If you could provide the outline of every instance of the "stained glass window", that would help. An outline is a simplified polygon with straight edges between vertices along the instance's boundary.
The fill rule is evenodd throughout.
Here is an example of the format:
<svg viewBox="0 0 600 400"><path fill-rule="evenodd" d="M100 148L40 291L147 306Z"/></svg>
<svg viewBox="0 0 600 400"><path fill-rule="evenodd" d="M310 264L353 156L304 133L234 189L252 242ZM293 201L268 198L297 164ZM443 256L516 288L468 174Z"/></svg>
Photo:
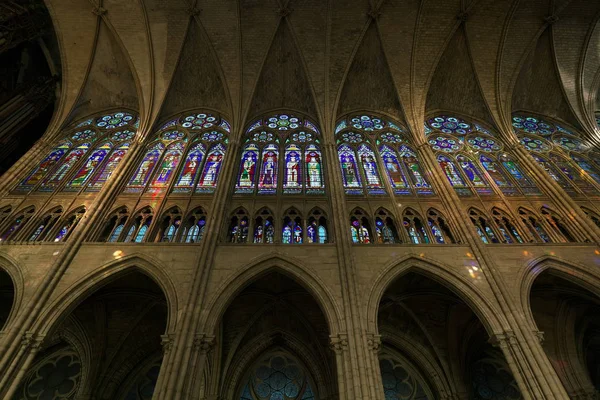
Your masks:
<svg viewBox="0 0 600 400"><path fill-rule="evenodd" d="M42 181L50 171L66 153L70 147L70 143L65 142L53 149L51 153L46 156L38 166L34 168L26 178L22 181L17 190L28 190L32 188Z"/></svg>
<svg viewBox="0 0 600 400"><path fill-rule="evenodd" d="M129 143L123 143L111 153L106 162L94 168L96 172L89 181L86 191L98 191L108 179L112 176L120 162L123 160L129 148Z"/></svg>
<svg viewBox="0 0 600 400"><path fill-rule="evenodd" d="M448 153L452 153L458 151L462 149L463 145L462 141L448 136L443 136L442 135L435 137L429 137L428 142L434 151L440 151Z"/></svg>
<svg viewBox="0 0 600 400"><path fill-rule="evenodd" d="M116 112L118 113L108 114L101 117L96 120L96 126L103 129L107 130L134 124L136 122L136 118L132 114L124 112Z"/></svg>
<svg viewBox="0 0 600 400"><path fill-rule="evenodd" d="M535 195L540 194L539 190L530 178L522 172L522 168L509 156L506 154L502 154L499 158L502 164L510 174L517 183L521 190L527 194Z"/></svg>
<svg viewBox="0 0 600 400"><path fill-rule="evenodd" d="M401 242L398 237L398 235L394 221L389 212L384 210L380 210L376 213L375 224L375 229L377 236L377 243L384 244L392 244Z"/></svg>
<svg viewBox="0 0 600 400"><path fill-rule="evenodd" d="M258 158L258 147L254 144L248 144L242 153L240 167L236 188L236 193L252 193L255 186L255 180L256 166Z"/></svg>
<svg viewBox="0 0 600 400"><path fill-rule="evenodd" d="M85 154L90 146L87 142L78 146L74 149L70 151L60 165L51 175L46 178L38 188L39 191L52 191L60 184L63 179Z"/></svg>
<svg viewBox="0 0 600 400"><path fill-rule="evenodd" d="M512 119L512 123L513 127L519 130L524 131L528 133L537 134L544 136L548 136L555 132L555 127L551 124L538 118L531 116L525 116L515 115Z"/></svg>
<svg viewBox="0 0 600 400"><path fill-rule="evenodd" d="M343 184L348 194L362 194L361 186L361 182L357 166L355 153L348 145L341 145L338 149L338 155L342 174Z"/></svg>
<svg viewBox="0 0 600 400"><path fill-rule="evenodd" d="M551 242L551 238L549 236L546 232L538 218L532 212L521 207L518 211L520 217L522 221L528 229L531 234L536 240L538 242L548 243Z"/></svg>
<svg viewBox="0 0 600 400"><path fill-rule="evenodd" d="M215 190L225 153L225 147L220 143L212 146L209 152L200 178L196 187L196 193L211 193Z"/></svg>
<svg viewBox="0 0 600 400"><path fill-rule="evenodd" d="M267 209L263 209L255 219L253 243L260 243L273 244L274 242L275 231L274 226L274 221L270 211Z"/></svg>
<svg viewBox="0 0 600 400"><path fill-rule="evenodd" d="M237 209L233 214L230 220L229 228L228 237L229 242L234 243L246 243L248 238L249 226L249 220L246 211L242 209Z"/></svg>
<svg viewBox="0 0 600 400"><path fill-rule="evenodd" d="M469 210L469 215L472 222L479 236L483 243L487 244L492 243L499 243L499 241L487 218L481 213L473 208Z"/></svg>
<svg viewBox="0 0 600 400"><path fill-rule="evenodd" d="M205 152L205 146L201 143L197 143L188 151L187 156L174 187L173 192L178 193L190 193L194 185L197 173L204 158Z"/></svg>
<svg viewBox="0 0 600 400"><path fill-rule="evenodd" d="M306 189L307 193L323 193L324 183L323 178L321 153L318 147L312 143L306 146L305 154L306 176Z"/></svg>
<svg viewBox="0 0 600 400"><path fill-rule="evenodd" d="M354 243L367 244L371 243L371 230L369 221L362 210L357 210L353 212L353 215L350 219L350 227L351 237Z"/></svg>
<svg viewBox="0 0 600 400"><path fill-rule="evenodd" d="M368 192L372 194L381 194L385 193L382 185L374 152L367 145L361 144L358 149L358 153L365 178Z"/></svg>
<svg viewBox="0 0 600 400"><path fill-rule="evenodd" d="M473 129L472 125L461 119L456 117L450 116L441 115L436 117L435 117L428 120L428 125L433 129L449 134L465 135L471 132Z"/></svg>
<svg viewBox="0 0 600 400"><path fill-rule="evenodd" d="M196 243L201 241L203 237L205 231L206 221L206 217L205 213L201 208L197 208L189 214L183 227L183 233L181 237L180 241L187 243Z"/></svg>
<svg viewBox="0 0 600 400"><path fill-rule="evenodd" d="M88 180L99 166L101 165L104 159L111 149L111 143L105 143L92 152L92 153L66 186L64 190L77 190L85 185Z"/></svg>
<svg viewBox="0 0 600 400"><path fill-rule="evenodd" d="M407 182L397 157L396 152L386 145L380 146L380 154L382 158L388 178L393 189L396 194L409 194L410 192Z"/></svg>
<svg viewBox="0 0 600 400"><path fill-rule="evenodd" d="M592 165L593 164L581 156L573 155L572 154L571 158L585 173L581 173L584 177L586 174L594 180L595 182L600 184L600 173L596 167Z"/></svg>
<svg viewBox="0 0 600 400"><path fill-rule="evenodd" d="M303 181L302 160L301 149L295 144L290 144L286 146L285 151L284 170L283 183L284 193L301 193Z"/></svg>
<svg viewBox="0 0 600 400"><path fill-rule="evenodd" d="M180 121L180 125L185 128L192 129L207 129L215 126L218 122L218 117L215 115L204 113L198 113L181 117Z"/></svg>
<svg viewBox="0 0 600 400"><path fill-rule="evenodd" d="M420 216L419 216L417 212L411 209L406 209L403 214L403 225L410 239L413 244L430 244L429 236Z"/></svg>
<svg viewBox="0 0 600 400"><path fill-rule="evenodd" d="M473 162L471 159L461 154L456 156L456 161L460 166L464 174L474 187L477 192L481 195L488 195L493 194L486 180L477 166Z"/></svg>
<svg viewBox="0 0 600 400"><path fill-rule="evenodd" d="M548 224L552 229L557 237L561 239L562 242L575 242L577 241L563 222L563 220L558 214L551 210L547 207L542 207L541 212L542 215L546 220Z"/></svg>
<svg viewBox="0 0 600 400"><path fill-rule="evenodd" d="M417 193L426 195L429 194L434 194L424 175L415 152L407 146L401 145L399 149L400 161L401 159L408 173L409 178L413 186L417 191Z"/></svg>
<svg viewBox="0 0 600 400"><path fill-rule="evenodd" d="M156 170L147 190L149 192L159 192L166 188L175 172L183 154L184 142L177 142L170 145L166 150Z"/></svg>
<svg viewBox="0 0 600 400"><path fill-rule="evenodd" d="M476 135L474 136L470 136L467 140L467 144L468 142L470 148L475 151L479 151L489 153L499 151L502 149L502 146L495 140L491 138L484 135Z"/></svg>
<svg viewBox="0 0 600 400"><path fill-rule="evenodd" d="M152 221L153 217L152 209L146 207L140 211L134 219L128 230L127 234L124 241L129 242L141 243L146 237L147 232Z"/></svg>
<svg viewBox="0 0 600 400"><path fill-rule="evenodd" d="M67 240L70 235L77 225L85 213L85 208L81 208L68 217L67 220L61 228L57 233L54 239L54 242L58 242Z"/></svg>
<svg viewBox="0 0 600 400"><path fill-rule="evenodd" d="M160 142L153 145L147 152L129 182L124 192L138 192L142 191L148 182L164 150L165 146Z"/></svg>
<svg viewBox="0 0 600 400"><path fill-rule="evenodd" d="M577 186L584 192L593 194L597 191L591 184L590 182L586 180L581 172L575 167L571 161L555 153L550 153L550 158L555 166L572 182Z"/></svg>
<svg viewBox="0 0 600 400"><path fill-rule="evenodd" d="M384 393L385 400L411 400L418 399L427 400L434 399L431 389L426 385L425 381L412 367L408 362L390 354L384 354L379 362Z"/></svg>
<svg viewBox="0 0 600 400"><path fill-rule="evenodd" d="M271 194L275 193L277 188L278 166L279 151L276 145L271 144L264 147L261 160L261 166L258 185L258 193L265 194Z"/></svg>
<svg viewBox="0 0 600 400"><path fill-rule="evenodd" d="M62 208L58 208L53 211L45 216L37 225L33 233L29 236L28 241L41 241L45 240L47 235L53 228L56 223L61 217L63 212Z"/></svg>
<svg viewBox="0 0 600 400"><path fill-rule="evenodd" d="M440 166L447 177L450 183L455 189L459 195L463 196L467 196L471 195L471 191L467 187L464 181L453 162L450 158L442 155L438 155L437 159Z"/></svg>
<svg viewBox="0 0 600 400"><path fill-rule="evenodd" d="M440 212L434 209L430 209L427 214L427 221L433 235L434 241L439 244L452 243L456 242L453 234L446 222L446 220Z"/></svg>
<svg viewBox="0 0 600 400"><path fill-rule="evenodd" d="M522 136L520 140L521 144L528 150L534 152L546 152L551 150L551 144L547 141L543 139L530 136Z"/></svg>
<svg viewBox="0 0 600 400"><path fill-rule="evenodd" d="M497 208L492 209L492 213L494 220L502 235L504 239L505 243L525 243L521 235L513 224L508 216L502 211Z"/></svg>
<svg viewBox="0 0 600 400"><path fill-rule="evenodd" d="M4 241L10 239L14 239L16 235L20 230L29 220L33 215L35 211L35 207L29 207L20 213L16 214L18 215L2 233L0 236L0 241Z"/></svg>

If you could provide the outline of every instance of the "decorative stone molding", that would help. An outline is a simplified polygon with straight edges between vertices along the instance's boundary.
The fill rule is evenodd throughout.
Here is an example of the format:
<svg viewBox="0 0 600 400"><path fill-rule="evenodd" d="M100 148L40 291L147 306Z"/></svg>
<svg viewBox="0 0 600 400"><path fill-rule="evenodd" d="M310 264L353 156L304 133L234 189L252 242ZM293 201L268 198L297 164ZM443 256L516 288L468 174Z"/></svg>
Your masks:
<svg viewBox="0 0 600 400"><path fill-rule="evenodd" d="M46 335L41 335L34 332L29 331L24 334L22 338L21 345L26 352L30 352L35 353L41 349L43 341Z"/></svg>
<svg viewBox="0 0 600 400"><path fill-rule="evenodd" d="M333 351L337 354L341 354L344 350L347 350L348 344L348 335L345 333L341 333L337 335L331 335L330 338L330 346Z"/></svg>
<svg viewBox="0 0 600 400"><path fill-rule="evenodd" d="M171 350L174 342L174 335L172 334L163 334L165 335L161 335L161 345L163 348L163 353L166 354Z"/></svg>
<svg viewBox="0 0 600 400"><path fill-rule="evenodd" d="M367 13L368 16L374 20L377 20L381 14L380 7L371 7L371 8Z"/></svg>
<svg viewBox="0 0 600 400"><path fill-rule="evenodd" d="M559 18L557 15L552 14L545 17L544 20L546 23L551 25L557 22L558 22Z"/></svg>
<svg viewBox="0 0 600 400"><path fill-rule="evenodd" d="M516 336L513 330L508 330L503 332L493 334L489 339L489 343L493 345L494 347L505 348L510 346L516 344Z"/></svg>
<svg viewBox="0 0 600 400"><path fill-rule="evenodd" d="M194 349L204 354L208 353L215 345L215 336L203 334L197 334L194 339Z"/></svg>
<svg viewBox="0 0 600 400"><path fill-rule="evenodd" d="M287 6L279 8L277 13L280 17L284 18L290 15L293 10L293 9Z"/></svg>
<svg viewBox="0 0 600 400"><path fill-rule="evenodd" d="M376 353L378 353L381 347L382 342L381 339L381 335L376 334L372 333L366 333L366 335L367 345L369 349Z"/></svg>
<svg viewBox="0 0 600 400"><path fill-rule="evenodd" d="M537 338L540 344L542 344L544 341L544 334L546 334L542 331L533 331L534 334Z"/></svg>

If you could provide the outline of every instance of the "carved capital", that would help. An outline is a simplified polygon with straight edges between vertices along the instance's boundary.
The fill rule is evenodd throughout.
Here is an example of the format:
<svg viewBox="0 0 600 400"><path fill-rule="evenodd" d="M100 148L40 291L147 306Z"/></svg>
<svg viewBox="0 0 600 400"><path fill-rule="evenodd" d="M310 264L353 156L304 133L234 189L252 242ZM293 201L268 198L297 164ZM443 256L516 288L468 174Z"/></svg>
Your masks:
<svg viewBox="0 0 600 400"><path fill-rule="evenodd" d="M210 335L202 334L197 334L194 339L194 346L195 350L200 351L200 353L205 354L211 350L215 344L215 337Z"/></svg>
<svg viewBox="0 0 600 400"><path fill-rule="evenodd" d="M174 343L174 335L172 334L163 334L165 335L161 335L161 345L163 348L163 353L166 354L171 350Z"/></svg>
<svg viewBox="0 0 600 400"><path fill-rule="evenodd" d="M107 12L108 11L104 8L98 5L92 8L92 13L98 16L102 16L106 14Z"/></svg>
<svg viewBox="0 0 600 400"><path fill-rule="evenodd" d="M44 339L45 335L40 335L36 333L28 331L24 334L22 338L21 345L26 352L30 352L34 353L40 350Z"/></svg>
<svg viewBox="0 0 600 400"><path fill-rule="evenodd" d="M540 344L542 344L544 341L544 332L542 331L533 331L534 334L537 338Z"/></svg>
<svg viewBox="0 0 600 400"><path fill-rule="evenodd" d="M551 25L555 23L559 20L559 17L556 15L553 14L546 16L544 19L545 22Z"/></svg>
<svg viewBox="0 0 600 400"><path fill-rule="evenodd" d="M378 352L381 347L382 342L381 341L381 335L376 334L372 333L367 333L366 335L367 345L369 349L376 353L378 353Z"/></svg>
<svg viewBox="0 0 600 400"><path fill-rule="evenodd" d="M343 333L341 333L337 335L331 335L330 338L330 346L333 351L337 354L341 354L343 351L347 350L348 344L348 338L347 334Z"/></svg>
<svg viewBox="0 0 600 400"><path fill-rule="evenodd" d="M496 347L505 348L514 345L516 342L516 336L513 330L508 330L503 332L493 334L489 339L489 343Z"/></svg>

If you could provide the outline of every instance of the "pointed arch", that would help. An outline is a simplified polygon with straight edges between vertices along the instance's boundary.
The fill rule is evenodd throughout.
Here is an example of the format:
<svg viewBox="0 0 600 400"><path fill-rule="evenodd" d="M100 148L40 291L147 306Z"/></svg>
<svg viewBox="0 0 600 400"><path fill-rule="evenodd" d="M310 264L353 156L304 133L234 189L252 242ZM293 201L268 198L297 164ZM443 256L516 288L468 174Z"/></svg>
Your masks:
<svg viewBox="0 0 600 400"><path fill-rule="evenodd" d="M226 221L227 225L227 229L226 236L228 242L233 243L246 243L248 239L249 231L249 223L250 223L248 211L243 207L237 207L230 215L229 221Z"/></svg>
<svg viewBox="0 0 600 400"><path fill-rule="evenodd" d="M265 206L256 212L254 216L254 223L253 227L254 231L253 236L253 243L260 243L273 244L275 241L275 221L273 213L269 207Z"/></svg>
<svg viewBox="0 0 600 400"><path fill-rule="evenodd" d="M536 279L545 271L549 271L565 280L577 285L594 294L600 298L600 275L593 270L583 265L565 260L555 256L545 255L527 263L520 271L518 282L521 282L519 289L518 297L521 302L521 306L524 313L527 317L532 327L537 327L531 308L530 302L531 298L531 290Z"/></svg>
<svg viewBox="0 0 600 400"><path fill-rule="evenodd" d="M489 335L502 331L502 327L505 323L502 314L495 304L491 304L488 297L478 288L474 286L464 277L448 266L428 258L409 255L402 259L393 261L383 268L374 281L368 293L366 306L367 310L367 331L378 332L377 319L380 302L387 288L396 280L411 271L424 276L444 286L453 292L471 308L484 326Z"/></svg>
<svg viewBox="0 0 600 400"><path fill-rule="evenodd" d="M39 218L36 223L32 230L30 229L26 237L26 241L42 241L46 239L56 224L63 214L63 210L62 206L56 206L44 214L43 217Z"/></svg>
<svg viewBox="0 0 600 400"><path fill-rule="evenodd" d="M255 259L240 268L220 285L206 304L206 316L199 326L206 326L206 334L214 333L222 316L229 305L237 295L247 286L269 272L278 271L294 280L305 288L316 300L326 318L329 327L330 335L336 335L340 330L340 321L341 313L334 296L325 284L320 280L312 269L293 258L281 255L269 254Z"/></svg>
<svg viewBox="0 0 600 400"><path fill-rule="evenodd" d="M511 216L503 210L498 207L492 207L492 215L497 227L504 238L504 242L509 244L516 243L524 243L523 235L519 231L516 227Z"/></svg>
<svg viewBox="0 0 600 400"><path fill-rule="evenodd" d="M368 244L372 243L373 239L373 233L370 219L365 211L359 207L357 207L351 212L349 220L350 225L349 225L351 236L352 242L356 244Z"/></svg>
<svg viewBox="0 0 600 400"><path fill-rule="evenodd" d="M402 223L409 239L413 244L427 244L431 243L430 236L427 231L425 222L421 216L419 212L408 206L402 213Z"/></svg>
<svg viewBox="0 0 600 400"><path fill-rule="evenodd" d="M176 286L172 280L165 272L168 268L157 260L141 254L133 254L117 260L113 260L101 266L74 283L58 297L44 308L33 329L43 335L49 334L50 330L55 326L81 303L92 294L109 283L132 271L137 271L149 277L160 287L167 301L168 319L166 332L174 331L179 308Z"/></svg>
<svg viewBox="0 0 600 400"><path fill-rule="evenodd" d="M22 273L22 269L19 265L16 260L7 254L0 254L0 273L4 272L11 281L13 289L13 298L10 310L7 318L3 326L0 324L0 331L6 330L10 325L15 316L19 313L25 288L25 282Z"/></svg>
<svg viewBox="0 0 600 400"><path fill-rule="evenodd" d="M435 242L439 244L458 243L458 237L455 232L449 224L448 220L442 212L435 208L429 208L426 215L427 217L427 222L432 232L433 238Z"/></svg>

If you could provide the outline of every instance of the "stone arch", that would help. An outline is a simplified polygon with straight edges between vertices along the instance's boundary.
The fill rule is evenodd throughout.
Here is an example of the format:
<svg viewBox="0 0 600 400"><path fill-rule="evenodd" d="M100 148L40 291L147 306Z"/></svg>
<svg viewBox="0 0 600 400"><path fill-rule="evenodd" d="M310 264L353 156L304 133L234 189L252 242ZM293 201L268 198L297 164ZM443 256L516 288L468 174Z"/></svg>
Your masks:
<svg viewBox="0 0 600 400"><path fill-rule="evenodd" d="M543 256L528 263L522 270L519 275L519 279L520 285L518 297L520 300L522 309L532 327L537 330L538 328L531 309L531 289L537 277L547 270L552 270L553 273L566 280L600 297L600 274L596 274L589 269L582 265L564 260L555 256Z"/></svg>
<svg viewBox="0 0 600 400"><path fill-rule="evenodd" d="M159 265L159 262L141 254L134 254L107 263L73 284L66 290L64 294L48 305L36 322L36 331L43 335L47 334L58 322L72 311L83 301L100 288L117 279L125 273L137 270L150 278L160 287L167 301L168 318L166 332L173 331L176 323L178 307L177 291L173 282L165 272L166 268Z"/></svg>
<svg viewBox="0 0 600 400"><path fill-rule="evenodd" d="M316 273L299 261L291 258L280 255L270 254L253 260L249 263L243 266L234 274L219 286L214 295L207 303L200 326L204 327L205 332L212 334L216 329L221 318L232 301L245 287L269 272L278 271L294 280L306 289L318 303L329 325L330 335L336 335L340 330L341 313L332 293L320 279L316 277Z"/></svg>
<svg viewBox="0 0 600 400"><path fill-rule="evenodd" d="M424 257L418 257L410 255L401 260L389 263L378 276L369 291L367 303L367 331L378 332L377 320L379 305L384 293L389 286L400 277L410 272L415 272L428 278L442 285L450 290L466 303L479 319L490 336L503 330L502 326L505 321L497 317L503 314L496 306L490 303L485 295L478 289L472 286L466 279L455 272L449 267L438 262Z"/></svg>
<svg viewBox="0 0 600 400"><path fill-rule="evenodd" d="M0 321L0 331L5 330L10 324L18 313L19 312L23 296L24 288L24 280L20 269L16 261L10 256L6 254L0 254L0 274L6 274L12 285L13 293L12 302L6 319L2 325L2 321Z"/></svg>

